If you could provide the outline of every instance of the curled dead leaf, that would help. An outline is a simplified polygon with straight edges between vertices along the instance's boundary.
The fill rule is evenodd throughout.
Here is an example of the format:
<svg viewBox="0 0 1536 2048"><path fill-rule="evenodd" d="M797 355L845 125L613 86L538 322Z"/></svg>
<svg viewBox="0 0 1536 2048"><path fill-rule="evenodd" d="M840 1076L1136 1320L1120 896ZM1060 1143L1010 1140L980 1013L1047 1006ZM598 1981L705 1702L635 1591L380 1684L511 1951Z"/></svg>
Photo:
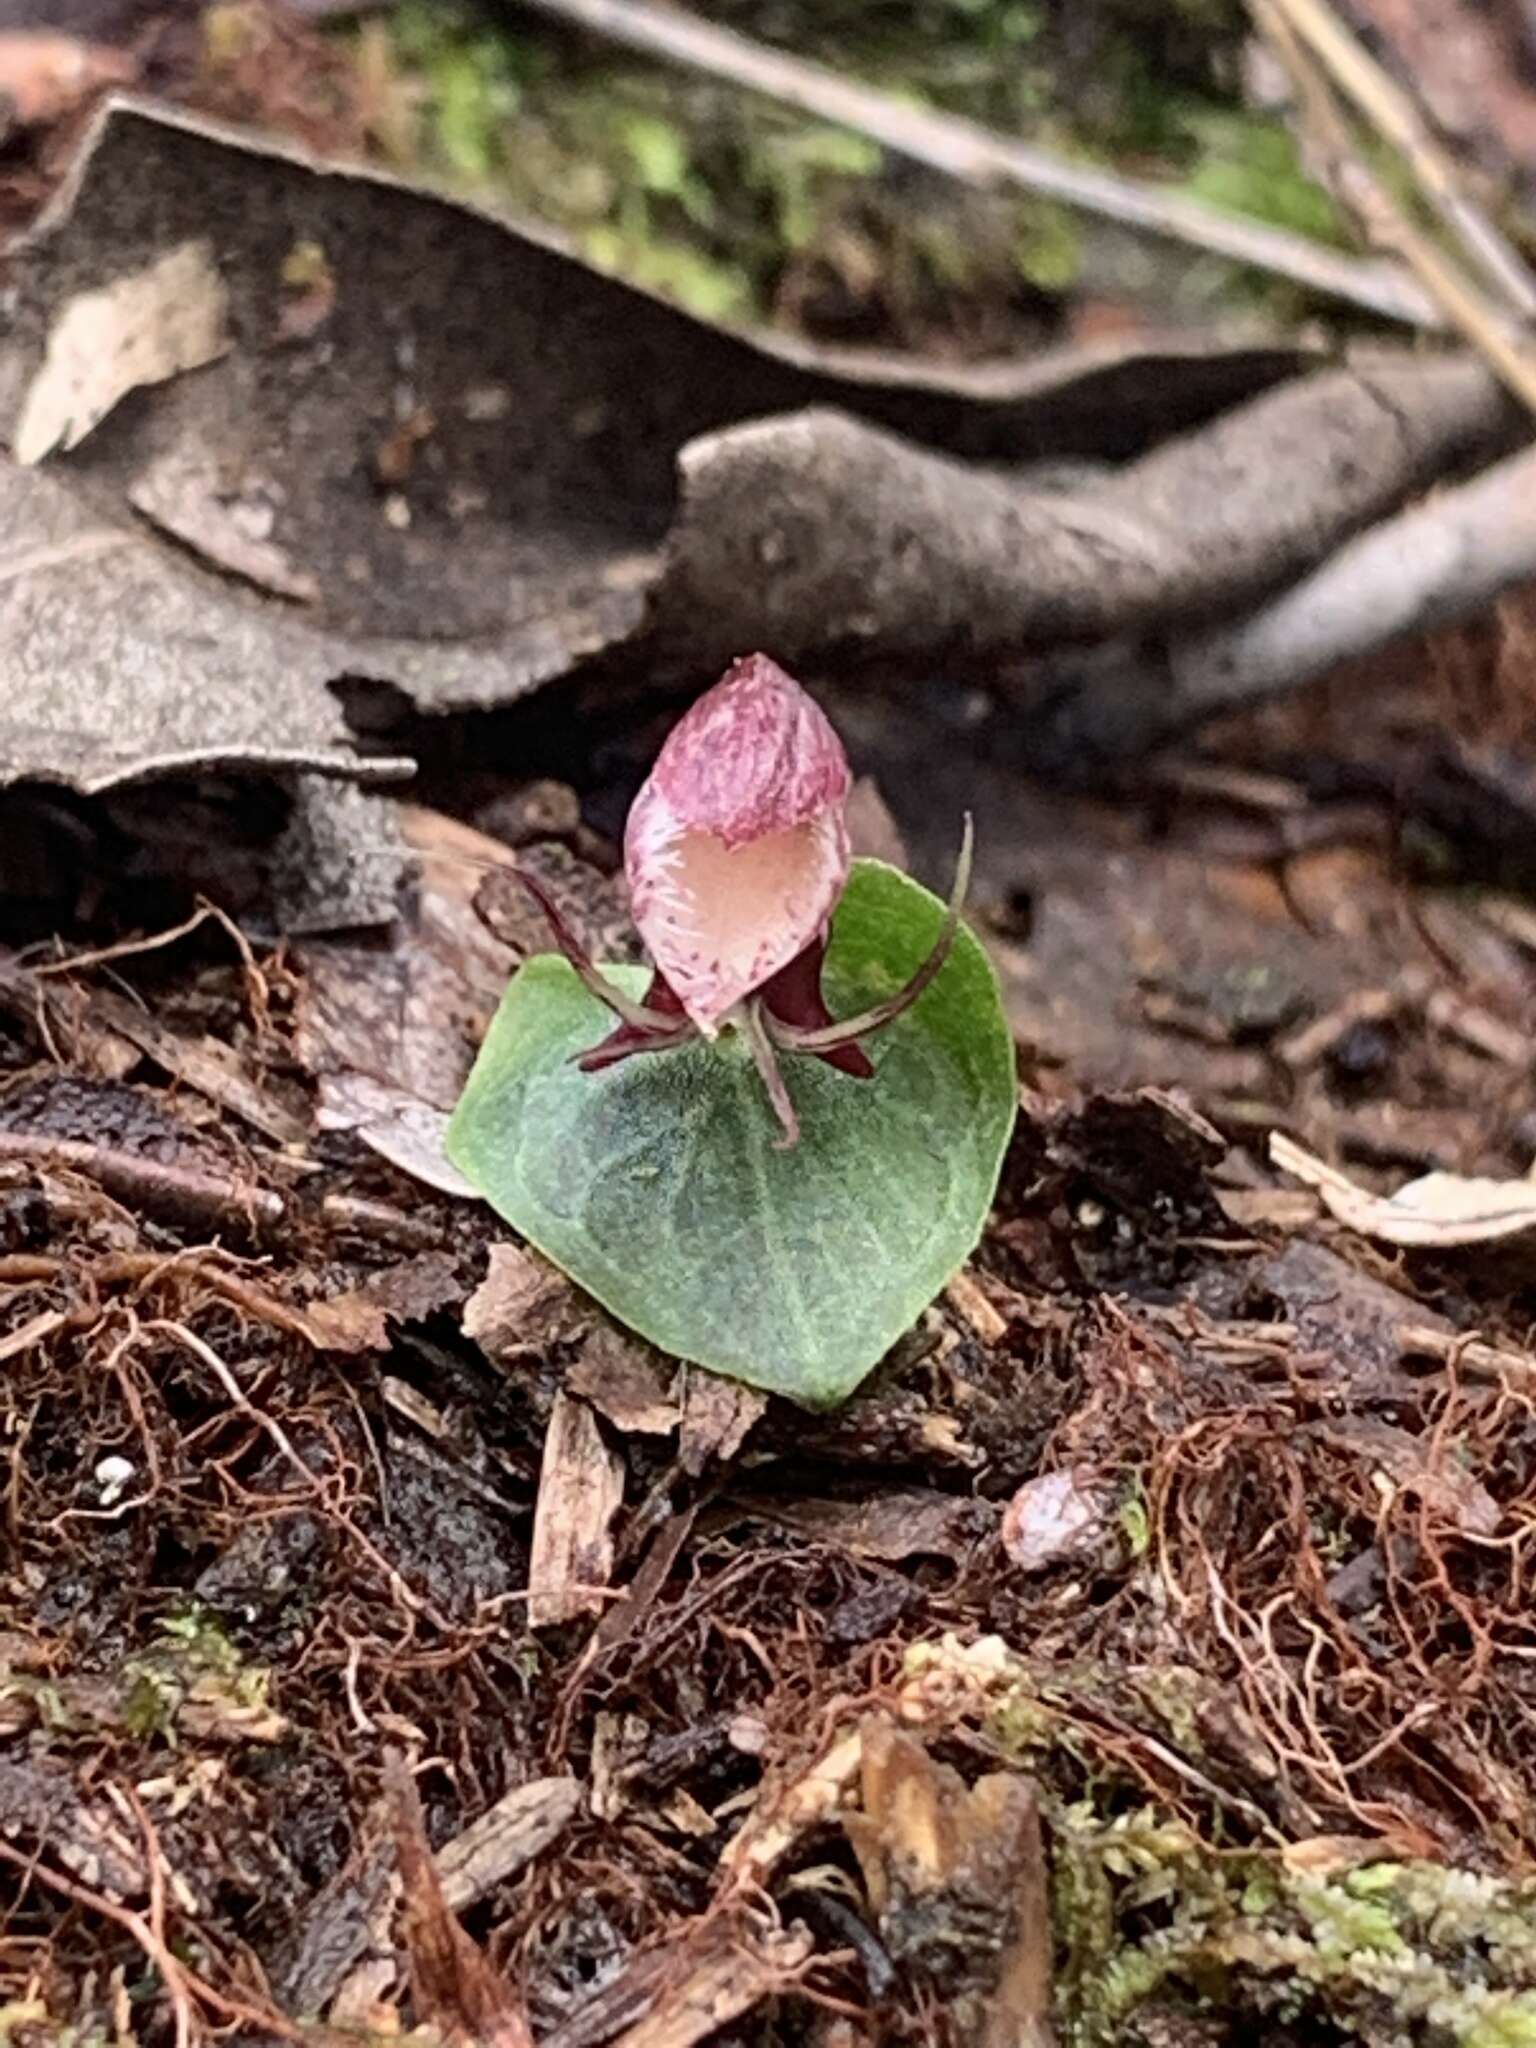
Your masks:
<svg viewBox="0 0 1536 2048"><path fill-rule="evenodd" d="M1503 1180L1435 1171L1407 1183L1390 1196L1374 1195L1278 1131L1271 1134L1269 1148L1273 1164L1316 1189L1333 1217L1368 1236L1406 1247L1448 1247L1495 1242L1536 1228L1536 1178Z"/></svg>

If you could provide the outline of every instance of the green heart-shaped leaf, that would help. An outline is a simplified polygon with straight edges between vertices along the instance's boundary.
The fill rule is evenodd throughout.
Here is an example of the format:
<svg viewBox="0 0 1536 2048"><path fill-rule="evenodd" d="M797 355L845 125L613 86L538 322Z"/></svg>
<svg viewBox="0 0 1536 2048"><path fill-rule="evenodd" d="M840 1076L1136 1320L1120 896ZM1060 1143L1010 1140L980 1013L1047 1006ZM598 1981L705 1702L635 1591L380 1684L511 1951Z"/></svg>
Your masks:
<svg viewBox="0 0 1536 2048"><path fill-rule="evenodd" d="M505 1219L622 1320L665 1351L816 1408L846 1398L975 1248L995 1190L1017 1103L1013 1050L992 967L980 944L963 926L943 970L915 1006L868 1042L875 1078L851 1079L811 1056L781 1056L803 1135L793 1150L774 1150L778 1127L740 1035L631 1058L599 1074L583 1074L571 1060L606 1036L614 1020L560 957L531 959L512 980L448 1129L448 1155ZM835 915L823 984L833 1015L850 1015L896 992L933 946L944 907L910 878L876 861L858 861ZM648 979L643 969L609 968L613 980L638 997Z"/></svg>

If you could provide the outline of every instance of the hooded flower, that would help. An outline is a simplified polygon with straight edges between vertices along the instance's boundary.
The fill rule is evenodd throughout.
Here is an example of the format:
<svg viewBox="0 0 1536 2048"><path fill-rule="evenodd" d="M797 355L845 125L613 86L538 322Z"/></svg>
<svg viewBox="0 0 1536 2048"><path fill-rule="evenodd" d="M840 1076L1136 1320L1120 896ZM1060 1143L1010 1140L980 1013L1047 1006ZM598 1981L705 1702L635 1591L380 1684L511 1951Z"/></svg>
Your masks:
<svg viewBox="0 0 1536 2048"><path fill-rule="evenodd" d="M845 812L851 777L844 749L830 722L801 686L764 654L739 660L677 723L630 812L625 838L625 863L635 921L648 950L689 1020L707 1037L713 1037L728 1014L822 934L848 877L850 857Z"/></svg>
<svg viewBox="0 0 1536 2048"><path fill-rule="evenodd" d="M968 818L951 903L931 953L894 996L852 1018L833 1019L820 989L831 916L849 875L850 851L845 812L851 777L844 749L828 720L802 687L765 655L741 659L678 721L632 807L626 828L625 863L635 921L655 965L644 1002L633 1001L593 965L543 886L526 870L520 877L545 910L561 950L587 986L620 1020L612 1033L579 1061L593 1073L637 1054L665 1052L731 1025L743 1034L782 1130L781 1144L792 1145L800 1134L796 1112L779 1064L779 1053L810 1054L861 1080L876 1072L861 1042L911 1006L939 972L952 946L969 875L971 838Z"/></svg>

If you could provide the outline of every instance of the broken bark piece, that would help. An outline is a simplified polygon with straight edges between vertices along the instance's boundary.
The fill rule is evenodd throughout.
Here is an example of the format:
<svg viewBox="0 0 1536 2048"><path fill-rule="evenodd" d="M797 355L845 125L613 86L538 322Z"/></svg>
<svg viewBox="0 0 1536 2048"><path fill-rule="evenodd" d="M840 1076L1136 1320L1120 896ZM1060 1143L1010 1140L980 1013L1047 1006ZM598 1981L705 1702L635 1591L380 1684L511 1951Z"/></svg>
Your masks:
<svg viewBox="0 0 1536 2048"><path fill-rule="evenodd" d="M421 2020L439 2025L450 2048L533 2048L522 2000L460 1925L446 1899L427 1838L414 1782L404 1761L393 1755L386 1766L385 1793L391 1808L402 1897L400 1932L409 1962L414 1997Z"/></svg>
<svg viewBox="0 0 1536 2048"><path fill-rule="evenodd" d="M972 1270L968 1266L957 1273L943 1291L949 1305L963 1320L981 1343L989 1346L998 1344L1008 1335L1009 1320L996 1307Z"/></svg>
<svg viewBox="0 0 1536 2048"><path fill-rule="evenodd" d="M358 1289L343 1294L309 1303L304 1311L304 1320L312 1342L319 1351L345 1355L388 1350L390 1342L388 1320L382 1304L371 1301Z"/></svg>
<svg viewBox="0 0 1536 2048"><path fill-rule="evenodd" d="M100 1888L117 1899L141 1898L148 1888L143 1838L119 1816L107 1799L83 1795L70 1768L45 1759L29 1761L0 1761L0 1834L26 1842L90 1886Z"/></svg>
<svg viewBox="0 0 1536 2048"><path fill-rule="evenodd" d="M287 2010L308 2014L325 2011L366 1952L390 1949L389 1931L398 1890L392 1845L388 1840L389 1820L381 1802L362 1817L357 1844L339 1871L309 1899L299 1928L278 1955L273 1980ZM392 1955L389 1960L391 1979L396 1974Z"/></svg>
<svg viewBox="0 0 1536 2048"><path fill-rule="evenodd" d="M585 1614L601 1613L614 1559L612 1524L622 1502L625 1472L623 1461L607 1445L589 1406L561 1391L555 1396L545 1437L530 1556L528 1617L530 1628L558 1627Z"/></svg>
<svg viewBox="0 0 1536 2048"><path fill-rule="evenodd" d="M948 2003L949 2040L995 2048L1044 2048L1053 2038L1050 2019L1052 1933L1037 1799L1032 1784L1020 1775L994 1772L968 1787L952 1767L935 1763L919 1738L872 1717L861 1727L860 1809L843 1816L883 1938L894 1960L928 1979Z"/></svg>
<svg viewBox="0 0 1536 2048"><path fill-rule="evenodd" d="M494 1806L436 1851L435 1861L446 1904L455 1912L467 1909L525 1866L557 1840L582 1805L582 1788L576 1779L567 1775L535 1779L506 1793Z"/></svg>

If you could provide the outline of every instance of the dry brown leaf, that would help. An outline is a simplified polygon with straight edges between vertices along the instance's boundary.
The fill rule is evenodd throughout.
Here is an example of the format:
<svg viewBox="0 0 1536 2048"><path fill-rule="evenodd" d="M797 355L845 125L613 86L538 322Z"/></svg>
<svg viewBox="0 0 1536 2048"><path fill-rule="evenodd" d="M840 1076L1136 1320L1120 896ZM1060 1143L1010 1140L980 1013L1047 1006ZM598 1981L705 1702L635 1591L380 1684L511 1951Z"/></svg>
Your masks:
<svg viewBox="0 0 1536 2048"><path fill-rule="evenodd" d="M346 1293L310 1303L304 1313L305 1326L317 1349L333 1354L348 1355L389 1349L390 1337L387 1316L382 1305L367 1298L361 1290L351 1290Z"/></svg>
<svg viewBox="0 0 1536 2048"><path fill-rule="evenodd" d="M1536 1179L1502 1180L1435 1171L1405 1184L1391 1196L1374 1195L1278 1131L1271 1133L1269 1150L1274 1164L1317 1190L1333 1217L1363 1234L1406 1247L1445 1247L1495 1242L1536 1228Z"/></svg>
<svg viewBox="0 0 1536 2048"><path fill-rule="evenodd" d="M588 1307L572 1283L547 1259L530 1249L508 1242L491 1246L485 1278L465 1305L462 1329L495 1362L502 1363L580 1335L588 1319Z"/></svg>
<svg viewBox="0 0 1536 2048"><path fill-rule="evenodd" d="M667 1435L678 1426L681 1410L674 1372L659 1352L623 1331L594 1309L592 1326L566 1379L567 1390L585 1399L615 1427L625 1434Z"/></svg>
<svg viewBox="0 0 1536 2048"><path fill-rule="evenodd" d="M713 1457L725 1466L736 1456L750 1431L767 1409L767 1398L762 1392L697 1368L686 1367L678 1457L685 1471L697 1478Z"/></svg>
<svg viewBox="0 0 1536 2048"><path fill-rule="evenodd" d="M849 1499L778 1497L766 1493L746 1495L741 1502L754 1516L857 1556L891 1562L924 1555L942 1557L958 1567L997 1523L993 1504L921 1488L888 1488Z"/></svg>
<svg viewBox="0 0 1536 2048"><path fill-rule="evenodd" d="M1501 1521L1501 1506L1471 1472L1463 1470L1436 1450L1433 1443L1372 1415L1342 1416L1313 1426L1315 1434L1366 1459L1395 1488L1416 1494L1433 1513L1464 1534L1492 1538Z"/></svg>

